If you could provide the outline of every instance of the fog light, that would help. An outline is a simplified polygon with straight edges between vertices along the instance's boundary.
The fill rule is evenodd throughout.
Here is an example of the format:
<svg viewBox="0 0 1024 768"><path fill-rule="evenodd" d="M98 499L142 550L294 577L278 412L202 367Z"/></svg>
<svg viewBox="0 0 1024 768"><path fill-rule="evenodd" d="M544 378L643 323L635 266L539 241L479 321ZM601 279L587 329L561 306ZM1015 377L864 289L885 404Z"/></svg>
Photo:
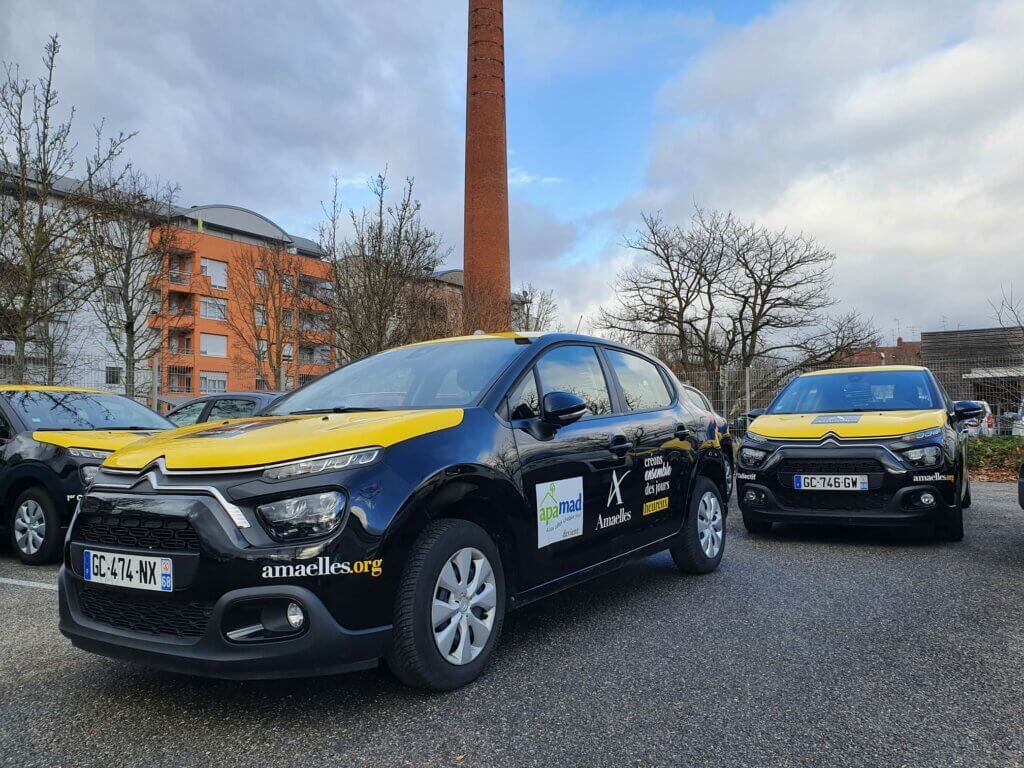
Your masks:
<svg viewBox="0 0 1024 768"><path fill-rule="evenodd" d="M300 605L294 602L287 605L286 612L287 620L290 626L295 629L299 629L304 624L304 613Z"/></svg>
<svg viewBox="0 0 1024 768"><path fill-rule="evenodd" d="M923 492L920 496L920 501L922 505L927 507L934 506L936 502L936 500L933 494L929 492Z"/></svg>
<svg viewBox="0 0 1024 768"><path fill-rule="evenodd" d="M758 499L758 495L756 491L752 489L746 489L744 496L744 501L750 503L756 503Z"/></svg>

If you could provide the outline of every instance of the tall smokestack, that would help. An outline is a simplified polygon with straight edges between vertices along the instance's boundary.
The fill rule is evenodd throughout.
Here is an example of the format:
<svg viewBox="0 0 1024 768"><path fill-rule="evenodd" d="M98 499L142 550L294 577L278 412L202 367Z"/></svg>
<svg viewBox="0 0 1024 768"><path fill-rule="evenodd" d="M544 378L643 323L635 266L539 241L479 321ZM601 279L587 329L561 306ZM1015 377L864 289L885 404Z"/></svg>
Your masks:
<svg viewBox="0 0 1024 768"><path fill-rule="evenodd" d="M510 328L510 275L504 61L503 0L469 0L464 254L465 302L466 330L504 331Z"/></svg>

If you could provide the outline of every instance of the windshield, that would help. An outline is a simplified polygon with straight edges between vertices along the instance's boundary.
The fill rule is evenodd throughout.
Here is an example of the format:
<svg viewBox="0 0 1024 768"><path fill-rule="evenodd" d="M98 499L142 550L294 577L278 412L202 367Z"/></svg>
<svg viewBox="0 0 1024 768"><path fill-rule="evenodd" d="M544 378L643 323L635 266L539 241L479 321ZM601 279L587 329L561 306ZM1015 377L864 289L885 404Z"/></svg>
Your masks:
<svg viewBox="0 0 1024 768"><path fill-rule="evenodd" d="M943 404L926 371L868 371L864 372L843 373L803 376L794 380L779 394L768 409L768 414L791 414L878 411L923 410L942 408Z"/></svg>
<svg viewBox="0 0 1024 768"><path fill-rule="evenodd" d="M300 412L461 407L475 403L490 382L524 349L510 338L440 342L394 349L357 361L324 376L283 398L266 411L264 415L280 415Z"/></svg>
<svg viewBox="0 0 1024 768"><path fill-rule="evenodd" d="M162 430L174 427L171 423L146 407L126 397L110 394L32 390L4 392L4 396L13 409L17 412L30 430L65 430L148 429Z"/></svg>

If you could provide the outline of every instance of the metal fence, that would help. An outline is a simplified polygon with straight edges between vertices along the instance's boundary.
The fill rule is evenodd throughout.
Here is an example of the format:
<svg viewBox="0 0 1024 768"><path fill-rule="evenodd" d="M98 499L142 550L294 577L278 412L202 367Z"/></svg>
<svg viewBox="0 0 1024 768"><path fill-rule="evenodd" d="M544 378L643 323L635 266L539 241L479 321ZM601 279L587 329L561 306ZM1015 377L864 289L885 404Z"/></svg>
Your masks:
<svg viewBox="0 0 1024 768"><path fill-rule="evenodd" d="M920 362L931 370L953 400L981 400L988 403L993 413L991 430L997 434L1011 434L1014 422L1024 410L1024 356L1017 355L1000 358L946 358ZM773 362L765 362L749 366L730 366L716 370L692 369L675 371L680 381L702 391L720 414L729 419L735 432L745 431L745 415L750 409L767 407L782 388L793 378L804 371L789 365ZM859 367L848 363L823 367L828 368Z"/></svg>
<svg viewBox="0 0 1024 768"><path fill-rule="evenodd" d="M29 358L24 375L15 380L13 364L8 360L0 359L0 383L4 383L70 386L104 390L118 394L125 394L125 371L121 366L105 357L82 357L49 365L46 360ZM137 400L148 403L152 381L152 370L148 366L135 369L135 387Z"/></svg>

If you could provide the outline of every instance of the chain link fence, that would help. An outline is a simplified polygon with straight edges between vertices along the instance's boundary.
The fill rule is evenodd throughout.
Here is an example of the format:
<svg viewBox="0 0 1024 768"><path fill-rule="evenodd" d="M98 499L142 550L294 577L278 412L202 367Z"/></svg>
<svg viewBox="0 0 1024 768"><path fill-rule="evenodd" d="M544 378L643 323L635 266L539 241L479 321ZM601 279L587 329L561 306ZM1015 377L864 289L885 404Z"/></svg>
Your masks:
<svg viewBox="0 0 1024 768"><path fill-rule="evenodd" d="M1019 433L1024 427L1024 357L1018 355L999 358L944 358L921 363L930 369L953 400L981 400L989 404L993 418L983 428L985 434L1011 434L1016 426ZM734 431L740 433L745 432L747 411L767 407L782 388L803 370L777 362L764 362L749 366L729 366L715 370L693 369L675 371L680 381L703 392L720 414L728 419ZM866 367L846 363L823 367L828 368Z"/></svg>

